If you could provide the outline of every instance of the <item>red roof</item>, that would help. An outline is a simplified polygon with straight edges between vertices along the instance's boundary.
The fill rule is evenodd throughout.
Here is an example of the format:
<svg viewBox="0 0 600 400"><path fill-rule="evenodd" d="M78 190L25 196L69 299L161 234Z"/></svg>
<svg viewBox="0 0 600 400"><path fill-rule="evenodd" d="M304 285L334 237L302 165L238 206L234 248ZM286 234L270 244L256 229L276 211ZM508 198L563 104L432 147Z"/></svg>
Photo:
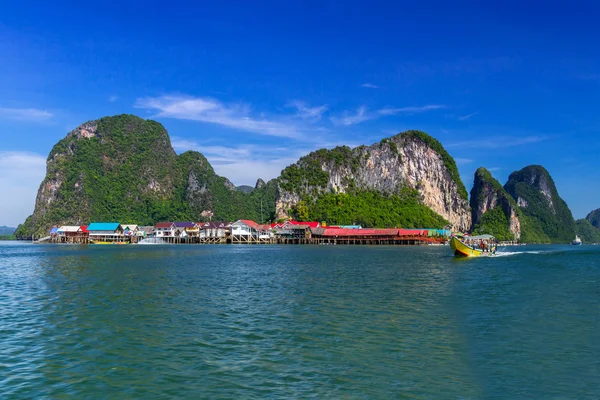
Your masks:
<svg viewBox="0 0 600 400"><path fill-rule="evenodd" d="M322 236L359 236L363 237L368 236L398 236L398 229L352 229L336 228L332 229L328 227L324 229Z"/></svg>
<svg viewBox="0 0 600 400"><path fill-rule="evenodd" d="M259 229L259 225L254 221L250 220L241 220L239 221L249 226L254 229Z"/></svg>
<svg viewBox="0 0 600 400"><path fill-rule="evenodd" d="M160 222L155 225L155 228L170 228L175 224L172 222Z"/></svg>
<svg viewBox="0 0 600 400"><path fill-rule="evenodd" d="M80 226L80 228L83 233L87 233L88 232L87 227L88 226Z"/></svg>
<svg viewBox="0 0 600 400"><path fill-rule="evenodd" d="M294 225L306 225L310 227L311 228L315 228L319 227L320 223L318 222L302 222L290 220L289 219L288 223Z"/></svg>
<svg viewBox="0 0 600 400"><path fill-rule="evenodd" d="M399 235L402 236L427 236L428 234L428 230L420 229L400 229L399 231Z"/></svg>

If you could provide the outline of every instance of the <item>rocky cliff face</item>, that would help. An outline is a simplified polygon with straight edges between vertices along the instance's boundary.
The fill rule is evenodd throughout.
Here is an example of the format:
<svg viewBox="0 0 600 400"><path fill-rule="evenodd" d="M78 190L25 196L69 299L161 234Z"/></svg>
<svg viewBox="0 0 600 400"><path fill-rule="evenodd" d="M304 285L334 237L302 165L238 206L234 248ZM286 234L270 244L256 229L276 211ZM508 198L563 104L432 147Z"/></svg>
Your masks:
<svg viewBox="0 0 600 400"><path fill-rule="evenodd" d="M518 206L514 199L507 193L499 182L493 178L489 171L482 167L475 172L474 183L471 193L470 201L472 216L473 231L479 233L486 233L494 235L501 240L508 240L519 239L521 235L521 224L518 215ZM501 215L494 215L496 209L500 209L504 215L504 219ZM495 221L490 220L494 217Z"/></svg>
<svg viewBox="0 0 600 400"><path fill-rule="evenodd" d="M552 177L544 167L537 165L532 165L512 173L504 188L516 202L522 214L521 220L523 240L531 242L547 241L569 243L575 236L575 223L571 212L566 203L559 195Z"/></svg>
<svg viewBox="0 0 600 400"><path fill-rule="evenodd" d="M421 132L415 131L408 131L370 146L361 146L354 149L342 147L331 150L320 150L300 159L297 163L285 169L281 175L276 207L277 213L280 218L288 217L290 211L301 201L309 201L323 193L346 193L358 190L373 190L385 193L395 193L406 187L417 190L422 203L451 223L455 229L466 230L470 228L471 222L467 193L459 177L455 162L438 141Z"/></svg>
<svg viewBox="0 0 600 400"><path fill-rule="evenodd" d="M196 152L186 152L178 157L171 146L168 133L161 124L130 115L119 115L85 123L72 131L52 149L47 161L47 174L39 189L33 214L18 228L17 235L21 238L45 235L53 225L83 225L93 221L114 221L147 225L163 220L201 220L202 210L214 211L214 219L231 220L244 217L260 219L260 198L265 199L264 213L269 217L274 210L275 186L273 182L250 194L238 192L233 184L225 178L218 176L204 156Z"/></svg>

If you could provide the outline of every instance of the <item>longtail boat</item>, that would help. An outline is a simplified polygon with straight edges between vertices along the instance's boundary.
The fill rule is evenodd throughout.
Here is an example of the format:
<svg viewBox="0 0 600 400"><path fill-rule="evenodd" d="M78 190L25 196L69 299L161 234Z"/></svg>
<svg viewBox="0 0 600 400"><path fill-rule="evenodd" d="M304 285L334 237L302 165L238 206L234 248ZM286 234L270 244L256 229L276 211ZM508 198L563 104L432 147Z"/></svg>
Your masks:
<svg viewBox="0 0 600 400"><path fill-rule="evenodd" d="M495 254L496 250L496 245L490 242L495 241L495 239L492 235L482 235L480 236L470 237L469 239L474 242L485 240L488 244L487 249L478 248L474 246L467 244L456 236L451 237L450 244L451 248L453 252L456 257L474 257L491 256Z"/></svg>

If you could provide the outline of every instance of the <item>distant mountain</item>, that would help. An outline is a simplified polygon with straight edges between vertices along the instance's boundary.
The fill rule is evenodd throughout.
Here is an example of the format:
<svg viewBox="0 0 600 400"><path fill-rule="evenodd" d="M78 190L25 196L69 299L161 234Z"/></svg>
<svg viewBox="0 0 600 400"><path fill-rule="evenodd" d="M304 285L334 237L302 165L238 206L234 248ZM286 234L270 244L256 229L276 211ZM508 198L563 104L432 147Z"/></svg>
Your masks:
<svg viewBox="0 0 600 400"><path fill-rule="evenodd" d="M575 222L571 212L566 203L559 195L554 182L547 170L543 167L538 165L531 165L511 174L504 188L516 202L521 212L519 216L521 227L521 240L525 242L543 242L566 243L572 241L576 233Z"/></svg>
<svg viewBox="0 0 600 400"><path fill-rule="evenodd" d="M497 180L493 178L490 172L486 169L482 167L477 170L475 174L473 187L471 191L470 202L472 215L473 233L478 234L491 234L500 240L512 240L519 239L521 235L521 225L519 215L519 210L516 202Z"/></svg>
<svg viewBox="0 0 600 400"><path fill-rule="evenodd" d="M0 226L0 235L11 235L15 232L16 228L4 226Z"/></svg>
<svg viewBox="0 0 600 400"><path fill-rule="evenodd" d="M45 235L53 225L69 224L73 225L86 224L92 221L114 221L147 225L163 220L200 220L202 211L209 210L214 213L213 220L235 220L243 217L260 220L262 198L264 216L269 219L273 215L277 186L274 180L249 194L238 191L229 180L216 174L208 161L202 154L190 151L178 156L173 150L168 133L160 123L130 115L118 115L82 124L54 146L47 160L47 174L39 189L33 214L16 231L18 238Z"/></svg>
<svg viewBox="0 0 600 400"><path fill-rule="evenodd" d="M244 193L252 193L252 192L254 189L254 187L246 185L241 185L236 187L237 190Z"/></svg>
<svg viewBox="0 0 600 400"><path fill-rule="evenodd" d="M577 235L579 235L582 240L584 244L589 243L600 243L600 230L596 228L586 219L580 219L575 222L576 224L576 231Z"/></svg>
<svg viewBox="0 0 600 400"><path fill-rule="evenodd" d="M588 214L585 219L589 221L591 225L598 229L600 229L600 209L596 209Z"/></svg>

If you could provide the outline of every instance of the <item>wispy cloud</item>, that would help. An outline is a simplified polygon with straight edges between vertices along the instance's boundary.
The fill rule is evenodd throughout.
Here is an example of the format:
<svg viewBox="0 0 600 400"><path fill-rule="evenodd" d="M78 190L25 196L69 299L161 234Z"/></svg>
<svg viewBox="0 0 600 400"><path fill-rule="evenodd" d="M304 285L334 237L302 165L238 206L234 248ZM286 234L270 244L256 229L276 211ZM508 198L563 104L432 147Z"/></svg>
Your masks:
<svg viewBox="0 0 600 400"><path fill-rule="evenodd" d="M464 121L469 119L477 114L477 112L466 115L457 117L458 120L460 121Z"/></svg>
<svg viewBox="0 0 600 400"><path fill-rule="evenodd" d="M299 138L303 136L297 126L288 121L273 120L251 117L249 107L244 105L227 105L215 99L198 97L182 96L163 96L159 97L138 98L133 107L150 110L156 112L155 117L160 117L191 120L210 123L261 135L291 138Z"/></svg>
<svg viewBox="0 0 600 400"><path fill-rule="evenodd" d="M466 158L455 158L455 161L457 165L464 165L472 163L474 160Z"/></svg>
<svg viewBox="0 0 600 400"><path fill-rule="evenodd" d="M42 122L47 121L53 117L53 114L49 111L32 108L12 108L0 107L0 118L4 118L13 120Z"/></svg>
<svg viewBox="0 0 600 400"><path fill-rule="evenodd" d="M297 100L293 100L288 105L296 109L297 110L296 117L307 120L312 121L317 121L321 119L323 114L328 110L328 105L324 105L311 107L305 102Z"/></svg>
<svg viewBox="0 0 600 400"><path fill-rule="evenodd" d="M353 125L372 119L377 118L376 114L368 112L366 106L361 106L354 113L346 112L340 117L332 117L331 120L335 125L339 125L348 126Z"/></svg>
<svg viewBox="0 0 600 400"><path fill-rule="evenodd" d="M348 126L358 124L370 120L376 119L381 117L397 115L410 115L445 108L447 107L443 105L424 105L426 106L393 107L385 107L374 111L370 111L364 106L359 107L355 112L350 112L346 111L342 116L336 117L332 117L331 120L335 125L339 125Z"/></svg>
<svg viewBox="0 0 600 400"><path fill-rule="evenodd" d="M416 106L395 108L391 107L386 107L379 110L378 109L378 113L385 116L391 115L404 114L411 114L420 113L428 111L446 108L446 106L442 105L426 105L424 106Z"/></svg>
<svg viewBox="0 0 600 400"><path fill-rule="evenodd" d="M0 152L0 185L6 193L10 193L10 195L4 196L0 196L0 225L16 226L24 221L26 217L32 213L38 188L45 175L45 170L46 158L36 153L22 152Z"/></svg>
<svg viewBox="0 0 600 400"><path fill-rule="evenodd" d="M236 185L246 184L253 185L258 178L267 180L277 177L285 167L296 162L300 157L311 151L307 149L292 149L275 146L259 146L251 144L242 144L235 146L215 145L174 137L171 144L179 153L189 150L201 152L209 161L217 173L228 178Z"/></svg>
<svg viewBox="0 0 600 400"><path fill-rule="evenodd" d="M353 148L364 143L355 143L343 138L329 140L325 138L293 148L281 146L270 146L251 144L238 144L234 146L220 143L197 141L174 136L171 141L173 148L179 153L192 150L202 153L209 161L217 173L228 178L236 185L246 184L253 185L259 177L266 180L278 177L284 168L298 161L301 157L321 148L332 148L343 145Z"/></svg>
<svg viewBox="0 0 600 400"><path fill-rule="evenodd" d="M113 95L109 97L108 100L110 102L114 102L118 100L118 96L114 95Z"/></svg>
<svg viewBox="0 0 600 400"><path fill-rule="evenodd" d="M520 137L496 136L496 137L462 141L446 144L447 148L457 147L464 148L470 148L491 149L513 147L537 143L548 140L548 137L544 136L526 136Z"/></svg>
<svg viewBox="0 0 600 400"><path fill-rule="evenodd" d="M379 86L369 83L363 83L365 84L361 84L361 88L362 87L366 88L379 89Z"/></svg>

